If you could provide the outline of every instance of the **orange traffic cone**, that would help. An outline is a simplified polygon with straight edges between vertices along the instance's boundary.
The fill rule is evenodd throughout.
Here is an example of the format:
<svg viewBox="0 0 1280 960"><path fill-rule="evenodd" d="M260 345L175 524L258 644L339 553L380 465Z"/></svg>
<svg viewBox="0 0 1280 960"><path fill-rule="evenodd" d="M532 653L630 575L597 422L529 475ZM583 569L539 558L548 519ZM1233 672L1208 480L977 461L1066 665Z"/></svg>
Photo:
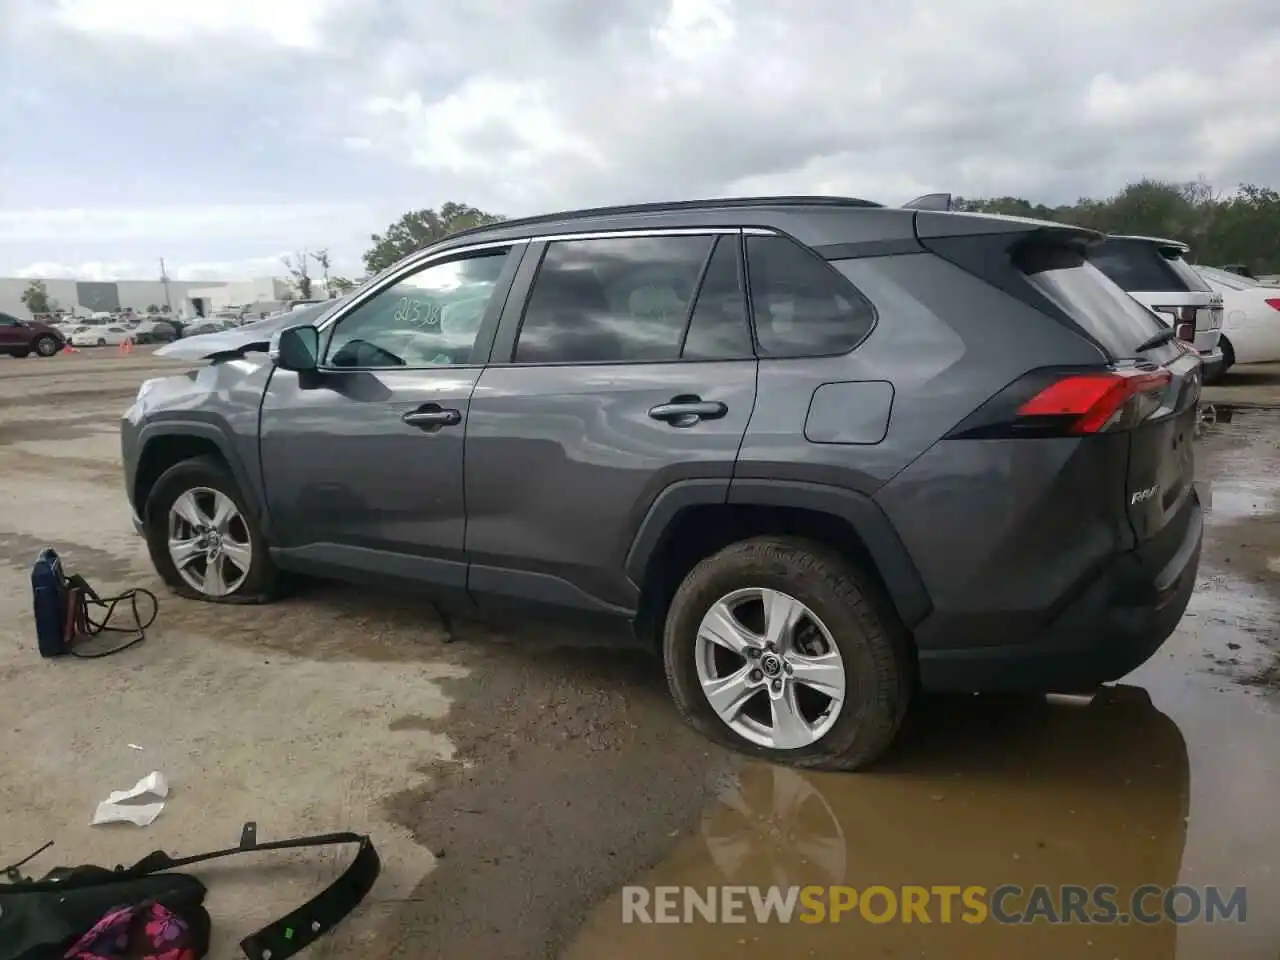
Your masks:
<svg viewBox="0 0 1280 960"><path fill-rule="evenodd" d="M133 342L131 336L120 343L118 350L119 353L123 355L130 354L133 349Z"/></svg>

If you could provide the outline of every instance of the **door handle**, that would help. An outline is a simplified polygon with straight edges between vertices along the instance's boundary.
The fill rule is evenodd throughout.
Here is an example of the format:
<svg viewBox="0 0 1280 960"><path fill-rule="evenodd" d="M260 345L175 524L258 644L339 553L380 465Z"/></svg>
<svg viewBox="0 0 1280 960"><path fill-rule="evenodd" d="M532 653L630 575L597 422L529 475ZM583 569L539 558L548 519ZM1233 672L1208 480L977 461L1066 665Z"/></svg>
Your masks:
<svg viewBox="0 0 1280 960"><path fill-rule="evenodd" d="M415 410L403 414L401 418L404 423L426 430L435 429L444 426L458 425L462 419L459 410L443 408L434 403L428 403Z"/></svg>
<svg viewBox="0 0 1280 960"><path fill-rule="evenodd" d="M717 401L704 401L696 396L679 396L666 403L654 406L647 412L651 418L664 421L676 427L686 427L694 425L702 420L719 419L727 414L728 408L724 403Z"/></svg>

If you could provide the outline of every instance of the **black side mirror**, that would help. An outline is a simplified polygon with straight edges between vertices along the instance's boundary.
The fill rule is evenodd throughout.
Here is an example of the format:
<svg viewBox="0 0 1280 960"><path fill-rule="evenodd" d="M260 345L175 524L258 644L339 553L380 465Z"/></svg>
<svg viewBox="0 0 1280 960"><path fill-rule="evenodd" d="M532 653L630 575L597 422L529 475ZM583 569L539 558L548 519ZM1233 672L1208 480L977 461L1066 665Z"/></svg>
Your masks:
<svg viewBox="0 0 1280 960"><path fill-rule="evenodd" d="M281 369L302 373L316 370L318 366L319 344L319 332L314 326L298 326L285 329L274 334L270 345L269 356L273 363Z"/></svg>

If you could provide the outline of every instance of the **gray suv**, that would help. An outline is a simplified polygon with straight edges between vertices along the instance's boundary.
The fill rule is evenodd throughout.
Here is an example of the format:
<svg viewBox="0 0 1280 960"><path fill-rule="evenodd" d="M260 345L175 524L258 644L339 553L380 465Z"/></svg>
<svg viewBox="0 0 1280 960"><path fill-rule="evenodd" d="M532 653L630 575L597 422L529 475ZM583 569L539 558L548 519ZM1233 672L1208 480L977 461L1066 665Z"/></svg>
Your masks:
<svg viewBox="0 0 1280 960"><path fill-rule="evenodd" d="M148 381L121 424L126 489L157 571L179 595L223 602L265 601L283 570L423 590L446 610L542 609L636 636L661 651L675 704L697 730L748 753L809 767L856 769L887 749L916 690L1083 691L1119 677L1146 660L1174 630L1193 590L1202 536L1202 512L1191 478L1201 362L1160 322L1087 261L1098 235L1072 226L982 215L889 207L843 198L764 198L614 207L510 221L457 234L411 256L343 301L311 309L305 326L247 328L210 337L207 363L189 375Z"/></svg>

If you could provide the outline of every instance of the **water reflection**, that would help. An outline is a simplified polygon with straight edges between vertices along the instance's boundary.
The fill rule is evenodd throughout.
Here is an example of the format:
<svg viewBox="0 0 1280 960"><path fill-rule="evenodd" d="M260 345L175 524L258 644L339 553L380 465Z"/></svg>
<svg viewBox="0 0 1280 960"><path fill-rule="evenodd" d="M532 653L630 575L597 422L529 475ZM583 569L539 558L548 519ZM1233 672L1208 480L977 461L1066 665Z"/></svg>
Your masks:
<svg viewBox="0 0 1280 960"><path fill-rule="evenodd" d="M748 765L705 813L699 831L679 844L666 861L635 882L646 885L850 885L854 888L953 885L1115 885L1121 905L1142 884L1177 885L1187 829L1189 771L1187 748L1177 726L1138 688L1117 687L1092 698L1013 699L961 698L924 703L898 754L873 772L855 775L815 774L766 765ZM587 957L739 957L781 952L789 956L1100 957L1173 957L1179 930L1170 924L1086 926L943 924L935 907L931 922L871 924L856 916L832 924L733 924L623 925L621 896L606 902L588 922L568 956Z"/></svg>

